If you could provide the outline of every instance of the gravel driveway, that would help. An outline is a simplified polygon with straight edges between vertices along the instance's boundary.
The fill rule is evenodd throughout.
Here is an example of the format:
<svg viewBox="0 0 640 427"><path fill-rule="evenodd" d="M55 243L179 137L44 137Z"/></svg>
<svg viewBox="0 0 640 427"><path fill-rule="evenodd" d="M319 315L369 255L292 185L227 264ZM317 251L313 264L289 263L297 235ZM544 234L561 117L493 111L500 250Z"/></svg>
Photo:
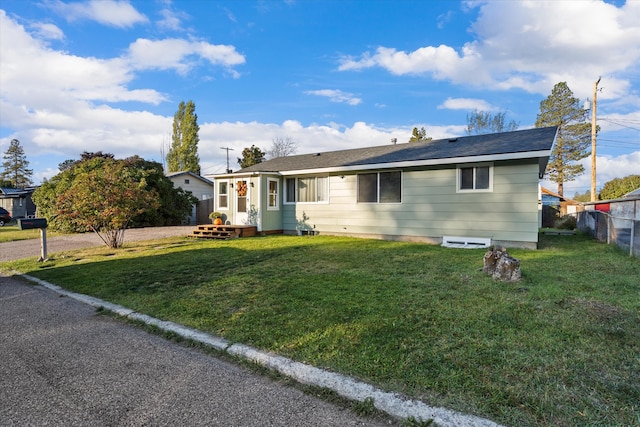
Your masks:
<svg viewBox="0 0 640 427"><path fill-rule="evenodd" d="M52 237L47 237L47 254L64 251L104 245L104 242L94 233L84 233L82 234L76 234ZM194 228L194 226L172 226L168 227L156 227L129 229L125 231L124 243L135 241L150 240L178 236L187 236ZM0 262L4 262L29 257L40 257L41 251L40 239L25 240L0 243Z"/></svg>

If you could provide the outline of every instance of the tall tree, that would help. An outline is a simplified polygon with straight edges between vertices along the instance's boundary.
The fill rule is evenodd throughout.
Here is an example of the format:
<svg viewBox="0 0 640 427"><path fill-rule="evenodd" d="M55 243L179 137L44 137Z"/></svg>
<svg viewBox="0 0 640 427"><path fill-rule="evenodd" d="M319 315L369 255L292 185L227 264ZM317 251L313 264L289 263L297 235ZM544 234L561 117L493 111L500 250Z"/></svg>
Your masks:
<svg viewBox="0 0 640 427"><path fill-rule="evenodd" d="M3 156L4 162L2 163L3 171L0 175L0 180L6 180L11 181L13 188L23 188L33 184L31 178L33 174L33 170L27 168L29 164L23 149L18 139L12 139L8 148Z"/></svg>
<svg viewBox="0 0 640 427"><path fill-rule="evenodd" d="M587 111L583 109L579 99L573 96L573 93L565 82L560 82L555 85L550 95L540 103L540 112L535 123L536 127L558 126L558 136L547 167L550 179L558 184L558 195L563 196L564 183L573 180L584 172L584 167L577 162L590 154L591 140L591 126L587 119Z"/></svg>
<svg viewBox="0 0 640 427"><path fill-rule="evenodd" d="M265 153L258 147L253 145L249 148L245 148L242 153L243 158L238 158L237 161L241 168L245 168L259 163L263 162L265 158Z"/></svg>
<svg viewBox="0 0 640 427"><path fill-rule="evenodd" d="M640 188L640 175L630 175L625 177L612 179L604 184L599 194L599 200L607 200L619 198L630 192Z"/></svg>
<svg viewBox="0 0 640 427"><path fill-rule="evenodd" d="M427 142L432 140L432 138L426 136L426 131L424 127L419 128L415 127L413 129L411 138L409 140L410 143L419 142Z"/></svg>
<svg viewBox="0 0 640 427"><path fill-rule="evenodd" d="M284 157L293 154L297 151L297 143L290 137L283 138L279 137L272 140L273 143L270 149L266 153L266 157L271 158Z"/></svg>
<svg viewBox="0 0 640 427"><path fill-rule="evenodd" d="M492 133L497 133L517 130L520 124L512 120L505 124L506 114L505 112L501 112L493 114L489 112L475 110L467 115L467 124L466 135L476 135Z"/></svg>
<svg viewBox="0 0 640 427"><path fill-rule="evenodd" d="M197 122L197 115L195 112L195 105L191 100L186 103L181 101L175 114L173 124L172 144L167 155L167 164L169 172L176 172L189 171L200 175L200 169L198 151L199 133L199 126Z"/></svg>

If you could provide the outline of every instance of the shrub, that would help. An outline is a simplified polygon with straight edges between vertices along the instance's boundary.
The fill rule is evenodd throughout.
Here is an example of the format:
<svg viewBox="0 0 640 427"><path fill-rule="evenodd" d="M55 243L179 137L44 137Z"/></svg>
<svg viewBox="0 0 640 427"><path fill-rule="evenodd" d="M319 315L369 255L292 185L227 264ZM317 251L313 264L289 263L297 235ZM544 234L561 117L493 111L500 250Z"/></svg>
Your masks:
<svg viewBox="0 0 640 427"><path fill-rule="evenodd" d="M576 228L577 224L577 220L575 216L567 215L564 216L556 220L554 227L560 229L574 230Z"/></svg>

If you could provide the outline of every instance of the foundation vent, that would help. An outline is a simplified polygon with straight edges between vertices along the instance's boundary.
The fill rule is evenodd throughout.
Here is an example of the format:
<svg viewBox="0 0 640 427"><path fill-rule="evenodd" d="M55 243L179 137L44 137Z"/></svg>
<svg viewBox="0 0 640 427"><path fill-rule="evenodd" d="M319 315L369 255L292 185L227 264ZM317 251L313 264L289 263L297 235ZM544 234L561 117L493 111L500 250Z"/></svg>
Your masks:
<svg viewBox="0 0 640 427"><path fill-rule="evenodd" d="M491 245L491 238L470 237L448 236L443 236L442 242L442 246L446 247L455 248L489 248Z"/></svg>

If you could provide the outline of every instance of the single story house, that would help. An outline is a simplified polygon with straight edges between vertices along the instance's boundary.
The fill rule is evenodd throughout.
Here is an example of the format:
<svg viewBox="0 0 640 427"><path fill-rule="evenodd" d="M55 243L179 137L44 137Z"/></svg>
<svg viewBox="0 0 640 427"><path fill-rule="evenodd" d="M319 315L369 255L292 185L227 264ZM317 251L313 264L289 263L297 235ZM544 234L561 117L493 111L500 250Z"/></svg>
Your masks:
<svg viewBox="0 0 640 427"><path fill-rule="evenodd" d="M496 244L511 247L536 248L541 220L539 181L543 175L556 138L557 127L548 127L492 134L459 137L415 143L393 144L346 150L279 157L230 173L207 176L216 182L215 209L226 215L228 224L255 224L261 233L318 233L448 244L479 245Z"/></svg>
<svg viewBox="0 0 640 427"><path fill-rule="evenodd" d="M212 181L195 173L187 171L166 173L166 176L173 182L174 186L190 192L201 202L213 199L214 193L214 186ZM198 204L193 206L191 215L189 221L189 225L193 225L197 223L197 216Z"/></svg>
<svg viewBox="0 0 640 427"><path fill-rule="evenodd" d="M21 218L32 217L36 215L36 207L32 200L32 195L35 190L34 186L22 189L0 187L0 206L8 211L12 218Z"/></svg>

